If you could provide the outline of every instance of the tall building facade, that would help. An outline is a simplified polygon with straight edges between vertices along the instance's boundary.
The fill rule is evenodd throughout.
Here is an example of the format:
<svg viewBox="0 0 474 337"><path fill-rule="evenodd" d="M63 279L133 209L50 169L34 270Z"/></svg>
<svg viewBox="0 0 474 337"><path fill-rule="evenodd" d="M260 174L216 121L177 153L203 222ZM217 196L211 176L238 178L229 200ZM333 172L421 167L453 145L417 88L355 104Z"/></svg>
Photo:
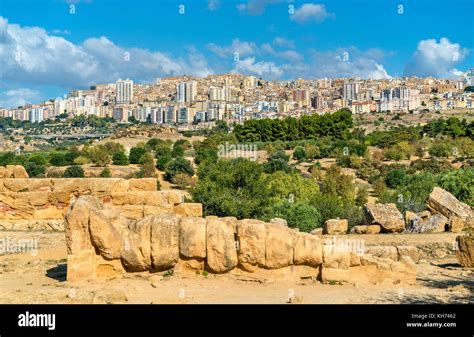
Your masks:
<svg viewBox="0 0 474 337"><path fill-rule="evenodd" d="M128 79L127 80L123 80L119 79L116 83L116 103L119 104L128 104L132 102L133 100L133 81Z"/></svg>
<svg viewBox="0 0 474 337"><path fill-rule="evenodd" d="M184 82L180 82L177 86L177 101L181 103L190 103L195 101L197 96L197 82L195 81L186 81Z"/></svg>
<svg viewBox="0 0 474 337"><path fill-rule="evenodd" d="M357 95L359 92L360 87L359 83L350 81L352 82L343 83L343 98L347 100L355 100Z"/></svg>

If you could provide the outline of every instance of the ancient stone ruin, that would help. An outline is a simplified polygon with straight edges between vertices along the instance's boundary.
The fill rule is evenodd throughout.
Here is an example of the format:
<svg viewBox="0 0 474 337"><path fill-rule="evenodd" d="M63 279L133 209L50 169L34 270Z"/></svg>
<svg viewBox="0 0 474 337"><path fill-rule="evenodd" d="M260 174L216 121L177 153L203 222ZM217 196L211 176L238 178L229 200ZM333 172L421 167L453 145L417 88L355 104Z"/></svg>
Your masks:
<svg viewBox="0 0 474 337"><path fill-rule="evenodd" d="M155 272L172 270L176 273L207 271L211 273L230 273L239 272L257 275L264 273L289 274L318 279L324 282L357 282L380 283L414 282L416 277L416 264L420 257L419 249L409 246L354 247L358 240L356 235L349 238L344 234L413 233L466 232L474 227L473 212L469 206L460 202L451 193L436 187L427 200L428 210L418 213L406 212L404 217L393 204L368 204L364 206L368 224L349 228L347 219L332 219L310 233L303 233L287 227L286 220L276 218L267 223L253 219L238 220L232 217L202 217L202 204L186 202L187 192L176 190L157 191L157 179L85 178L54 178L30 179L16 166L1 169L0 190L0 230L42 230L65 231L68 251L68 281L76 281L98 277L118 276L133 272ZM474 259L472 236L462 233L457 239L457 256L462 266L472 267Z"/></svg>
<svg viewBox="0 0 474 337"><path fill-rule="evenodd" d="M145 216L140 219L127 218L113 205L103 204L95 196L81 196L69 207L66 217L66 236L69 255L67 277L70 282L101 277L119 276L130 272L156 272L170 270L181 272L207 271L211 273L241 272L257 275L261 272L278 270L327 282L359 282L376 283L380 282L397 283L404 282L413 283L416 279L416 266L419 256L416 247L372 247L367 252L356 250L348 240L323 240L318 236L297 231L280 224L250 219L238 220L232 217L221 218L214 216L202 217L201 205L182 203L173 205L173 212ZM161 201L171 203L170 195L161 195ZM167 209L166 204L162 204L163 209Z"/></svg>

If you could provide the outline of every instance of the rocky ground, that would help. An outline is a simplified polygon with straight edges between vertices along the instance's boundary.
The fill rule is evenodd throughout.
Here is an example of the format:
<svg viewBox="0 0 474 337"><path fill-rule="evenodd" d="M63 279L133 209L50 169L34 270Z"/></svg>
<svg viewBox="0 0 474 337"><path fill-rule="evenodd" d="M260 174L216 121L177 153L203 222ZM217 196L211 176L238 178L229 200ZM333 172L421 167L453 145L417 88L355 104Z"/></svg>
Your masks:
<svg viewBox="0 0 474 337"><path fill-rule="evenodd" d="M325 284L309 279L258 277L251 274L230 273L225 275L202 274L182 275L136 273L121 279L101 280L79 284L67 284L66 279L66 262L67 254L64 233L54 232L0 232L0 240L36 240L38 252L11 253L0 255L0 303L200 303L383 303L474 303L474 270L460 267L453 253L456 234L449 233L433 234L408 234L352 235L338 236L338 239L348 238L364 240L365 246L391 244L416 245L423 252L418 268L417 283L413 285L391 285Z"/></svg>

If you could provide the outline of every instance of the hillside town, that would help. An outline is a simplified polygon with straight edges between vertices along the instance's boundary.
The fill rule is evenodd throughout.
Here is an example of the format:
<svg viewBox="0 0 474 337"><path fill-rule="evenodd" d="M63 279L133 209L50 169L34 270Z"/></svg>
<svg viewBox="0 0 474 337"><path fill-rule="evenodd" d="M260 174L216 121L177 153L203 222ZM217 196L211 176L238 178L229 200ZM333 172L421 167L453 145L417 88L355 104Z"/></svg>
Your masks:
<svg viewBox="0 0 474 337"><path fill-rule="evenodd" d="M474 69L471 69L457 79L422 78L414 77L377 80L356 78L348 79L321 79L313 80L299 79L292 81L268 81L258 77L238 74L210 75L204 78L199 78L187 76L158 78L154 84L138 84L129 79L119 79L115 83L97 84L86 90L75 90L66 95L42 103L30 104L11 109L0 108L0 117L9 117L19 121L39 122L59 116L70 117L81 115L113 118L119 122L125 122L132 118L141 122L187 126L220 120L239 124L251 119L294 117L332 112L342 108L348 108L355 114L381 112L414 113L460 109L472 109L474 105L474 91L469 89L474 85Z"/></svg>

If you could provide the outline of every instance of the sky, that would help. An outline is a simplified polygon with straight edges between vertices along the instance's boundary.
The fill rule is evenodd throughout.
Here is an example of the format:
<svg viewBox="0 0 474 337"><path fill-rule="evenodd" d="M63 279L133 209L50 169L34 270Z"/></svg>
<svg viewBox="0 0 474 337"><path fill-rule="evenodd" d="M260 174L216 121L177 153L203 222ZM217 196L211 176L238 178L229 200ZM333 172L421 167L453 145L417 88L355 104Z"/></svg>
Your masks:
<svg viewBox="0 0 474 337"><path fill-rule="evenodd" d="M280 80L355 77L377 79L406 76L453 78L474 66L474 0L339 0L323 1L289 0L0 0L0 107L13 107L28 103L36 103L61 96L75 89L87 88L98 83L111 83L120 78L129 78L138 83L152 83L156 78L183 75L202 76L232 72L253 75L270 80Z"/></svg>

